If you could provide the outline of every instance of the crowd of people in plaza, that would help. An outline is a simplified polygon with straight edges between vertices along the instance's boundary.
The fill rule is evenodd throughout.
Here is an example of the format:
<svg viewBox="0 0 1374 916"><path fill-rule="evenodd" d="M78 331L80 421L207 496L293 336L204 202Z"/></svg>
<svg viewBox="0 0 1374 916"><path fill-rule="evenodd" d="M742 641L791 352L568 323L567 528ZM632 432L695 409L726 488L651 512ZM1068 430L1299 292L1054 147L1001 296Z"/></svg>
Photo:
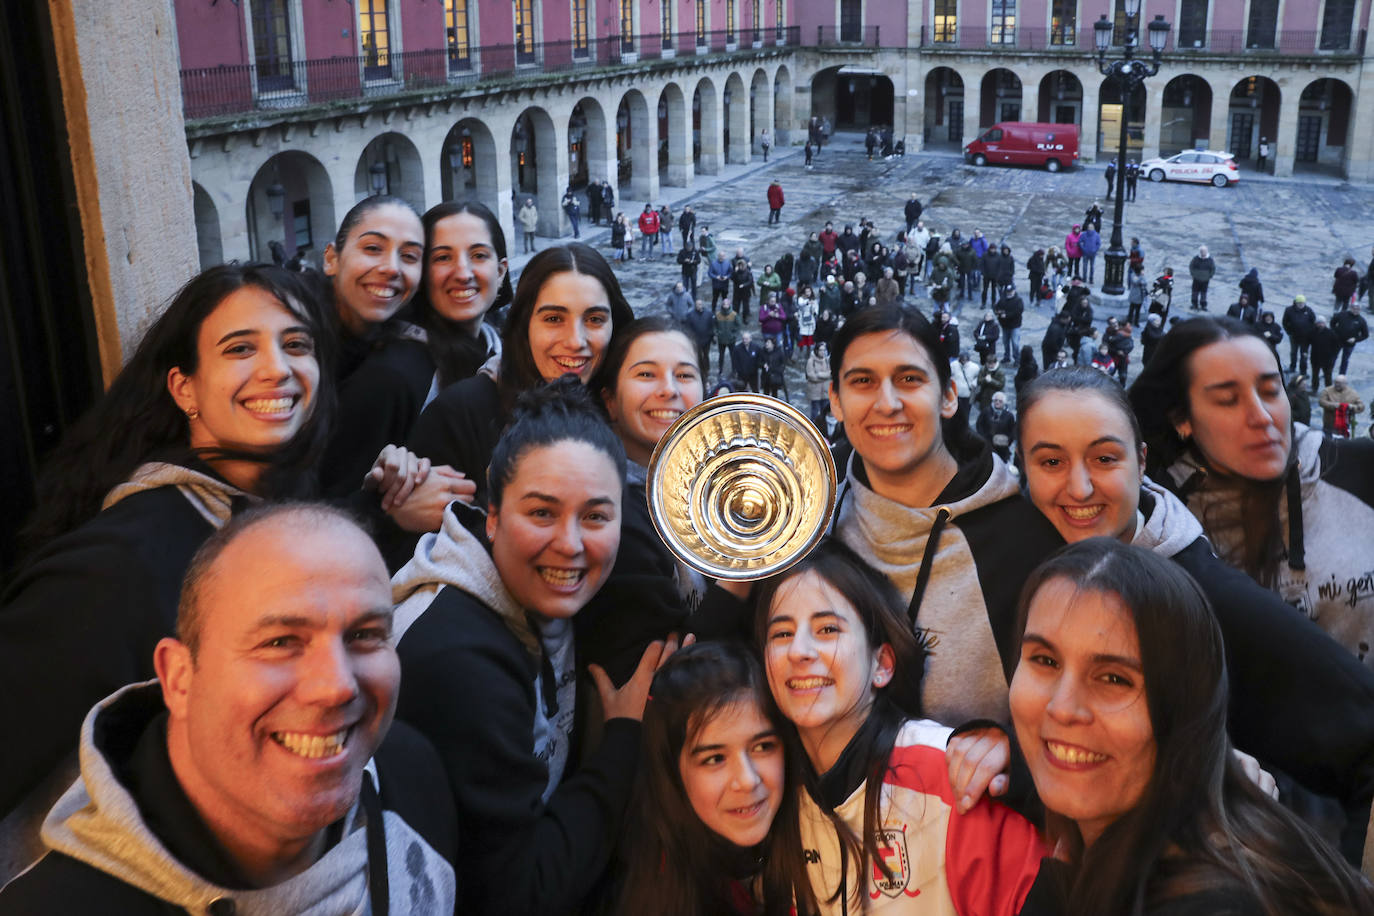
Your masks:
<svg viewBox="0 0 1374 916"><path fill-rule="evenodd" d="M729 253L692 211L648 204L631 224L606 189L589 218L611 222L613 259L577 240L535 250L514 285L503 227L483 204L447 201L420 215L399 197L367 197L346 214L318 273L236 263L206 269L171 299L106 393L48 458L20 564L0 597L0 686L9 719L0 775L0 913L791 914L1374 914L1374 888L1360 873L1374 789L1374 440L1354 435L1363 404L1343 373L1366 332L1358 301L1372 294L1351 260L1336 272L1329 323L1299 297L1276 321L1253 269L1229 314L1172 315L1173 270L1146 284L1145 253L1131 240L1126 318L1093 315L1102 210L1094 205L1062 242L1021 256L978 229L935 231L914 193L887 234L866 218L807 232L798 249L756 266L742 246ZM659 539L647 497L654 449L684 413L725 389L790 397L789 373L834 448L838 498L826 536L782 573L757 582L707 578ZM628 301L612 262L634 258L673 254L682 271L664 303ZM1312 427L1304 379L1345 360L1317 398L1330 423ZM1199 313L1217 271L1204 248L1188 268ZM1022 322L1036 308L1051 317L1037 356Z"/></svg>

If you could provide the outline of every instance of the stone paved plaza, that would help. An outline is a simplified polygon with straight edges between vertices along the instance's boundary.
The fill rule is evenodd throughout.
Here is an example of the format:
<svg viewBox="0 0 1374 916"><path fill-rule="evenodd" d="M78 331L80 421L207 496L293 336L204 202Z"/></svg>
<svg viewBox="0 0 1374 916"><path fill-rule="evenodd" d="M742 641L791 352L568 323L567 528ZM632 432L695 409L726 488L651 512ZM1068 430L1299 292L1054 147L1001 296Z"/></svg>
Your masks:
<svg viewBox="0 0 1374 916"><path fill-rule="evenodd" d="M924 154L868 162L857 136L842 135L806 169L800 151L786 150L771 163L733 168L713 187L680 197L679 189L665 188L655 203L669 202L676 215L688 202L727 252L743 246L757 272L786 251L797 252L808 233L832 219L837 231L866 215L889 240L903 227L902 206L913 189L925 205L924 222L941 235L958 226L966 238L978 227L993 241L1009 244L1017 263L1017 286L1026 295L1025 259L1037 248L1062 247L1065 234L1095 199L1104 208L1103 248L1110 237L1111 210L1101 166L1054 174L1032 169L973 167L952 154ZM1124 236L1141 238L1150 280L1171 265L1176 277L1173 315L1188 316L1188 261L1204 243L1218 264L1208 295L1212 314L1222 313L1238 296L1238 281L1252 267L1258 268L1268 308L1279 318L1294 296L1302 292L1319 315L1330 317L1332 273L1346 255L1354 257L1361 273L1367 268L1374 239L1374 187L1354 186L1321 175L1281 180L1245 172L1239 185L1229 188L1140 181L1136 202L1126 204ZM666 257L616 266L626 293L639 315L658 311L680 272L674 260ZM1374 395L1374 342L1374 338L1357 347L1349 371L1351 381L1368 402ZM1028 308L1021 343L1033 345L1039 361L1039 342L1050 317L1049 307ZM787 195L780 227L768 227L765 188L776 178ZM965 339L982 313L977 302L957 309ZM805 407L799 358L789 382L792 402ZM1103 306L1093 297L1099 327L1110 314L1124 315L1124 307ZM607 251L609 233L603 228L582 237ZM645 202L624 197L617 208L636 215ZM927 310L931 300L917 295L913 303ZM1132 360L1132 379L1139 368L1139 346ZM1101 279L1104 264L1099 254L1097 276ZM1361 434L1370 427L1367 416L1360 424ZM709 298L709 283L700 288Z"/></svg>

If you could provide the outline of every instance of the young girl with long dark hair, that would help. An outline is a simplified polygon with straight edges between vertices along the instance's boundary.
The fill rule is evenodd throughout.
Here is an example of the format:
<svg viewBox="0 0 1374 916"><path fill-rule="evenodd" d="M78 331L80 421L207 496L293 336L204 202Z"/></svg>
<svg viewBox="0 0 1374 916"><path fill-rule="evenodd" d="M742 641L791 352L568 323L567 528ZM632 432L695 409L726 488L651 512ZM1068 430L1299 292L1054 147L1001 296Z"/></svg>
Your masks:
<svg viewBox="0 0 1374 916"><path fill-rule="evenodd" d="M804 854L796 827L797 785L784 751L783 720L773 702L759 664L744 646L730 641L691 645L676 653L655 675L643 722L643 757L631 797L629 820L620 842L624 868L618 911L628 916L652 912L663 916L788 915L797 899L801 913L814 910L802 866Z"/></svg>

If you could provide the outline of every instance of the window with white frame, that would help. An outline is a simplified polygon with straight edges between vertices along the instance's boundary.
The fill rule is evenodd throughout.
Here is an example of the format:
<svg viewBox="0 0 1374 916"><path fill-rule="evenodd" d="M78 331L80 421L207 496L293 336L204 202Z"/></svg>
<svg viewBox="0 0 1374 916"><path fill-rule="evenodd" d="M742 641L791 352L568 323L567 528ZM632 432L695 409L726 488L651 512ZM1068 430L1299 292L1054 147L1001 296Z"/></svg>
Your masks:
<svg viewBox="0 0 1374 916"><path fill-rule="evenodd" d="M536 61L535 43L535 29L534 0L514 0L514 33L516 49L516 59L518 64L528 64Z"/></svg>
<svg viewBox="0 0 1374 916"><path fill-rule="evenodd" d="M1276 37L1279 0L1251 0L1250 11L1246 39L1246 47L1252 49L1273 49L1276 45Z"/></svg>
<svg viewBox="0 0 1374 916"><path fill-rule="evenodd" d="M572 0L571 5L572 44L574 56L580 58L589 56L588 0Z"/></svg>
<svg viewBox="0 0 1374 916"><path fill-rule="evenodd" d="M1207 28L1209 0L1180 0L1177 47L1181 49L1204 48L1207 44Z"/></svg>
<svg viewBox="0 0 1374 916"><path fill-rule="evenodd" d="M1015 43L1016 8L1016 0L991 0L991 22L990 43L994 45L1011 45Z"/></svg>
<svg viewBox="0 0 1374 916"><path fill-rule="evenodd" d="M934 0L933 33L933 40L938 43L951 43L956 41L958 14L957 10L958 0Z"/></svg>
<svg viewBox="0 0 1374 916"><path fill-rule="evenodd" d="M1077 44L1077 27L1076 23L1077 5L1077 0L1052 0L1050 24L1050 45L1071 47Z"/></svg>
<svg viewBox="0 0 1374 916"><path fill-rule="evenodd" d="M1326 0L1322 21L1321 33L1319 46L1321 50L1348 50L1351 46L1355 7L1354 0Z"/></svg>
<svg viewBox="0 0 1374 916"><path fill-rule="evenodd" d="M290 15L289 8L290 0L252 0L250 9L254 56L259 92L294 89Z"/></svg>
<svg viewBox="0 0 1374 916"><path fill-rule="evenodd" d="M388 13L388 0L357 0L359 41L364 61L364 74L367 79L387 78L391 76L391 32Z"/></svg>

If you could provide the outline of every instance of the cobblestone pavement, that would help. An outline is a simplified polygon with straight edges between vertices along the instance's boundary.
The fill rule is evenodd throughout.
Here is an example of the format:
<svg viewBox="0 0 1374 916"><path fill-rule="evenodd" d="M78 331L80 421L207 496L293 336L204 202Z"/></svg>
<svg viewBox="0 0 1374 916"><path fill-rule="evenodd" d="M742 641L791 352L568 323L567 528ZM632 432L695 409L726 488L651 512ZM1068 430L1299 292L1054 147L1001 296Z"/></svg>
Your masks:
<svg viewBox="0 0 1374 916"><path fill-rule="evenodd" d="M838 231L862 216L872 218L886 240L903 227L902 206L913 189L925 205L925 225L943 234L958 226L966 237L977 227L992 241L1008 243L1017 262L1017 285L1026 296L1025 260L1036 248L1063 247L1064 235L1094 200L1104 208L1104 250L1111 234L1111 206L1100 166L1055 174L1020 168L976 168L949 154L920 154L868 162L857 137L842 136L806 169L800 151L785 150L769 164L734 169L711 187L688 192L668 187L655 203L669 202L675 214L688 202L727 252L742 246L757 271L788 250L795 254L809 233L832 219ZM1149 279L1172 265L1176 279L1173 315L1189 315L1187 265L1201 243L1207 245L1218 266L1208 295L1213 314L1222 313L1238 296L1238 281L1251 267L1258 268L1268 307L1278 317L1296 294L1303 293L1318 314L1330 318L1332 273L1346 255L1354 257L1361 273L1367 268L1374 239L1374 187L1352 185L1324 176L1277 179L1247 173L1235 188L1140 181L1136 201L1125 205L1124 238L1140 237ZM681 272L670 256L615 267L636 314L657 313ZM1374 338L1357 348L1348 373L1352 384L1369 400L1374 396ZM1021 341L1038 349L1051 310L1028 308ZM766 187L776 178L787 195L780 226L767 226ZM788 379L792 402L806 409L799 357ZM1093 299L1099 327L1109 314L1124 315L1125 308ZM976 301L960 310L968 337L982 310ZM605 228L584 234L582 239L609 251ZM644 202L625 197L620 209L637 214ZM920 294L907 300L926 310L932 302ZM1138 346L1131 375L1138 371ZM1099 255L1098 280L1104 267Z"/></svg>

